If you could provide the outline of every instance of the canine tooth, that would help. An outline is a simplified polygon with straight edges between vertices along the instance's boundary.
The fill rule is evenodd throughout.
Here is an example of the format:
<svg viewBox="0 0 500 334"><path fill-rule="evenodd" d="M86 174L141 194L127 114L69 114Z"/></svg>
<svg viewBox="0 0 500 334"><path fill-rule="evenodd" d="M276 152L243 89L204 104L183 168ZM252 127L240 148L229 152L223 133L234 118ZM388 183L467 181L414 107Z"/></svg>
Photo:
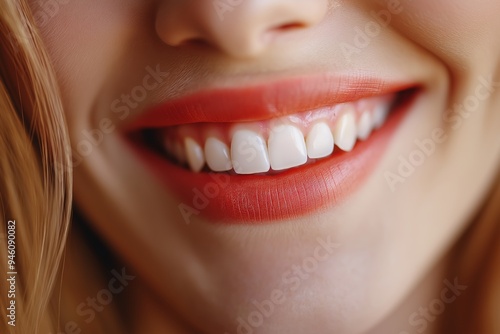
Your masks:
<svg viewBox="0 0 500 334"><path fill-rule="evenodd" d="M337 122L333 131L334 137L335 142L338 147L344 151L351 151L355 144L357 137L357 130L355 121L355 117L353 112L349 111L341 116Z"/></svg>
<svg viewBox="0 0 500 334"><path fill-rule="evenodd" d="M230 154L228 146L224 143L218 139L214 137L209 137L205 143L204 151L207 164L212 171L221 172L231 170L233 167L230 158Z"/></svg>
<svg viewBox="0 0 500 334"><path fill-rule="evenodd" d="M373 113L373 125L375 129L377 129L381 127L384 123L388 115L389 111L389 106L385 104L381 104L377 106L376 106Z"/></svg>
<svg viewBox="0 0 500 334"><path fill-rule="evenodd" d="M270 133L268 144L270 163L273 170L281 170L294 167L307 163L307 152L303 134L299 129L291 125L280 125L273 128Z"/></svg>
<svg viewBox="0 0 500 334"><path fill-rule="evenodd" d="M205 160L203 150L201 146L197 142L191 138L187 137L185 140L185 148L187 160L190 167L192 171L197 172L201 171L205 164Z"/></svg>
<svg viewBox="0 0 500 334"><path fill-rule="evenodd" d="M366 111L364 112L363 112L359 120L357 128L357 134L358 138L364 141L365 140L369 137L371 133L373 128L373 124L372 119L370 112Z"/></svg>
<svg viewBox="0 0 500 334"><path fill-rule="evenodd" d="M251 174L268 172L270 168L269 156L266 144L262 136L252 131L241 129L235 132L232 139L231 148L231 163L232 161L234 171L238 174Z"/></svg>
<svg viewBox="0 0 500 334"><path fill-rule="evenodd" d="M313 159L316 158L322 158L328 156L333 152L334 148L334 140L333 136L329 127L326 123L322 122L314 125L307 136L306 140L307 152L308 156Z"/></svg>

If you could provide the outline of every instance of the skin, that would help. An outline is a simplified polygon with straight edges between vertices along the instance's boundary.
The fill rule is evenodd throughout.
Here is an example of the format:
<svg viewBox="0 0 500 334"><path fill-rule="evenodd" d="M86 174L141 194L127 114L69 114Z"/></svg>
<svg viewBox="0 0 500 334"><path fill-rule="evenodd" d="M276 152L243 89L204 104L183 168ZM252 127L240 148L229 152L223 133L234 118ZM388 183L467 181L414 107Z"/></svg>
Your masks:
<svg viewBox="0 0 500 334"><path fill-rule="evenodd" d="M343 42L354 45L355 28L374 20L369 12L388 8L386 1L248 0L219 16L211 1L107 0L70 1L60 5L54 16L38 22L59 79L74 150L86 138L82 132L100 128L103 119L111 119L112 129L75 168L75 202L93 227L140 278L136 281L135 317L129 319L138 333L147 328L152 333L171 326L180 332L194 329L208 333L236 333L238 316L245 318L256 308L251 302L269 300L273 289L285 291L286 299L253 333L356 333L415 332L420 328L408 323L408 316L440 295L444 279L454 280L443 271L448 253L488 190L500 161L500 139L497 135L500 124L500 85L468 115L457 117L455 122L443 122L443 115L475 93L481 76L500 83L500 20L495 16L500 10L500 2L491 0L400 1L400 12L391 16L391 23L356 52L347 56L340 46ZM179 200L148 171L123 142L122 125L149 106L203 89L238 86L301 74L368 72L422 84L425 89L395 136L378 167L366 182L341 205L291 221L261 226L222 226L208 223L201 215L186 226L177 208ZM436 145L435 150L412 175L391 189L386 179L387 171L397 173L400 155L407 158L416 148L414 141L430 138L437 127L448 140ZM112 102L143 82L147 67L157 67L170 74L121 120L111 108ZM319 238L329 238L338 245L311 274L296 273L300 283L294 291L283 285L282 275L314 253ZM429 321L424 333L433 333L438 319ZM38 1L31 2L34 13L44 13ZM279 28L292 23L296 28Z"/></svg>

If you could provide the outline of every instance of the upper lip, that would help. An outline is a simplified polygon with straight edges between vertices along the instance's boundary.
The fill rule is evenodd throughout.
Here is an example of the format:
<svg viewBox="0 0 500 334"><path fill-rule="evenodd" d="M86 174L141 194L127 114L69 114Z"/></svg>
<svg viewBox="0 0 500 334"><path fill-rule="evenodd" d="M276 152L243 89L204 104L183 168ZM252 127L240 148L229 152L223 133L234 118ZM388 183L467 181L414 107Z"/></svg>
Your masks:
<svg viewBox="0 0 500 334"><path fill-rule="evenodd" d="M292 78L260 85L238 88L224 88L205 90L151 107L131 121L125 128L129 132L149 128L158 128L191 123L220 123L258 121L307 111L311 111L340 103L358 100L364 98L401 91L414 87L416 83L390 81L365 75L351 76L324 75L316 76Z"/></svg>

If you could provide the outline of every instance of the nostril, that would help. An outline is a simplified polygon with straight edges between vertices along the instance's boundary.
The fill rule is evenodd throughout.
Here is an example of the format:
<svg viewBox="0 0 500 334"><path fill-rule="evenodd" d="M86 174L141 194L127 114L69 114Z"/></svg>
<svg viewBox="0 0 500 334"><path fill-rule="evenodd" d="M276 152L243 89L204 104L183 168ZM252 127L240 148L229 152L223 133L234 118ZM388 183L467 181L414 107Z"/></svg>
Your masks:
<svg viewBox="0 0 500 334"><path fill-rule="evenodd" d="M186 39L186 40L179 44L179 46L209 46L209 44L205 39L201 38L189 38L191 39Z"/></svg>
<svg viewBox="0 0 500 334"><path fill-rule="evenodd" d="M197 45L208 45L208 42L205 40L201 38L194 38L192 39L187 41L187 43Z"/></svg>
<svg viewBox="0 0 500 334"><path fill-rule="evenodd" d="M284 24L274 27L276 28L270 29L273 31L288 31L293 30L300 29L305 27L305 24L297 22L292 22Z"/></svg>

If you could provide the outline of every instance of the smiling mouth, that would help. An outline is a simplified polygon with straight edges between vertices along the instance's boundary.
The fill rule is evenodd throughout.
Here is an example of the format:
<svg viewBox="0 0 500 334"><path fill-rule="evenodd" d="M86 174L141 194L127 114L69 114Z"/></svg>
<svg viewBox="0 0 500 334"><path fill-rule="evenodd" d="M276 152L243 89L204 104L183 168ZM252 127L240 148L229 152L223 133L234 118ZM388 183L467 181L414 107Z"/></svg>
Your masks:
<svg viewBox="0 0 500 334"><path fill-rule="evenodd" d="M202 123L144 130L143 135L148 146L173 163L194 172L223 172L242 175L253 174L272 175L285 170L309 164L328 157L338 150L345 152L352 151L357 141L366 141L374 130L381 128L392 110L401 102L402 93L367 98L352 102L343 103L319 109L264 121L235 123Z"/></svg>
<svg viewBox="0 0 500 334"><path fill-rule="evenodd" d="M238 89L203 92L158 106L140 116L126 129L131 147L164 184L179 197L180 203L192 209L189 214L203 215L211 221L230 223L246 223L282 220L300 216L335 204L352 192L375 167L389 141L421 87L415 84L388 84L377 80L331 79L317 78L309 81L305 79L287 81L271 85Z"/></svg>

